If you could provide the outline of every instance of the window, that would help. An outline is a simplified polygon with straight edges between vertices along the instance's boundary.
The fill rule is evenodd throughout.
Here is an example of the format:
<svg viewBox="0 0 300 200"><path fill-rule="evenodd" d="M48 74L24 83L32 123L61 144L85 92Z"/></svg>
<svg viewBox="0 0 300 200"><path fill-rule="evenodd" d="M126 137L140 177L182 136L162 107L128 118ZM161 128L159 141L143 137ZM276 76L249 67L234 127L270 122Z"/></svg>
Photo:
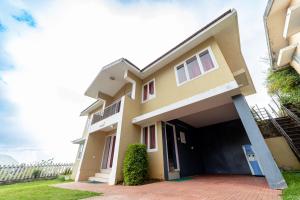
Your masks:
<svg viewBox="0 0 300 200"><path fill-rule="evenodd" d="M181 83L186 81L187 79L185 71L184 65L181 65L177 67L177 72L178 82Z"/></svg>
<svg viewBox="0 0 300 200"><path fill-rule="evenodd" d="M180 85L188 81L198 77L202 74L206 73L211 70L218 67L217 66L215 59L214 59L212 51L210 47L208 47L208 48L201 52L184 61L183 63L175 67L175 71L176 75L177 85Z"/></svg>
<svg viewBox="0 0 300 200"><path fill-rule="evenodd" d="M195 56L191 58L186 61L186 63L190 79L192 79L200 75L201 74L200 67L197 60L196 56Z"/></svg>
<svg viewBox="0 0 300 200"><path fill-rule="evenodd" d="M83 152L83 150L84 144L80 144L79 147L77 157L77 159L81 159Z"/></svg>
<svg viewBox="0 0 300 200"><path fill-rule="evenodd" d="M142 143L146 145L148 153L149 152L158 150L157 149L156 132L156 128L154 124L153 125L147 126L142 128Z"/></svg>
<svg viewBox="0 0 300 200"><path fill-rule="evenodd" d="M202 65L205 72L210 70L211 69L215 68L214 67L214 64L210 55L208 51L209 50L205 50L205 51L199 54L199 55L201 62Z"/></svg>
<svg viewBox="0 0 300 200"><path fill-rule="evenodd" d="M142 102L148 101L149 100L155 97L155 81L154 79L150 81L143 85L142 98Z"/></svg>

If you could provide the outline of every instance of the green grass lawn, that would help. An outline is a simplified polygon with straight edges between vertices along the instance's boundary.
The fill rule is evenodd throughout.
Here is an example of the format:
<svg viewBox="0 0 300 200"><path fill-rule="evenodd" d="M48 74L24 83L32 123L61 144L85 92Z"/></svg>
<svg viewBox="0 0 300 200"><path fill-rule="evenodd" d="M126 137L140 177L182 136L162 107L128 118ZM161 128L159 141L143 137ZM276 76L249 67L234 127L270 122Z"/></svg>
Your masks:
<svg viewBox="0 0 300 200"><path fill-rule="evenodd" d="M288 185L288 188L283 191L283 200L300 200L300 172L283 172L284 177Z"/></svg>
<svg viewBox="0 0 300 200"><path fill-rule="evenodd" d="M53 184L61 183L64 181L56 180L42 180L38 181L23 183L18 183L10 185L4 185L0 186L0 200L74 200L86 198L94 196L101 195L101 194L93 192L74 190L65 189L57 188L50 186Z"/></svg>

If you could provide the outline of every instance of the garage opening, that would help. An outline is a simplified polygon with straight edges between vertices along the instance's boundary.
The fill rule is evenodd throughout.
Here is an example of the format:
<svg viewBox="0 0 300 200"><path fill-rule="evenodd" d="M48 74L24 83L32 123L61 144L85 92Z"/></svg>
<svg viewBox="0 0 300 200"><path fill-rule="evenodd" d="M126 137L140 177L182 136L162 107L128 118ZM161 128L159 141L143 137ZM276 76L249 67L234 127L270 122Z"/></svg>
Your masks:
<svg viewBox="0 0 300 200"><path fill-rule="evenodd" d="M224 105L169 121L164 124L165 160L167 167L167 178L168 180L203 174L225 174L248 175L262 175L261 169L251 145L246 132L233 104L229 103Z"/></svg>

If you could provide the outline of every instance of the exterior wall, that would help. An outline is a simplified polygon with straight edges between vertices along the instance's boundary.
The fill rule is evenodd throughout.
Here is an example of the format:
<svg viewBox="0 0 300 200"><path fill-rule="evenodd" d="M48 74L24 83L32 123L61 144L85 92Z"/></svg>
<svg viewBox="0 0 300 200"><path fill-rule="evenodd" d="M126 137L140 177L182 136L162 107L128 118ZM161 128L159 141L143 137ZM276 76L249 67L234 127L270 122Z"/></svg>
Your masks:
<svg viewBox="0 0 300 200"><path fill-rule="evenodd" d="M290 63L293 68L294 66L294 68L300 75L300 44L299 46L300 42L300 32L297 32L299 33L295 34L290 37L289 38L289 43L292 44L297 44L298 42L298 47L297 47L295 52L294 54L294 58L291 63Z"/></svg>
<svg viewBox="0 0 300 200"><path fill-rule="evenodd" d="M82 161L80 169L79 181L84 181L88 179L90 177L95 175L95 173L100 172L100 168L101 164L103 151L105 143L105 138L106 136L114 133L114 131L110 132L103 132L99 131L88 135L88 137L86 143L86 145L83 157L82 156Z"/></svg>
<svg viewBox="0 0 300 200"><path fill-rule="evenodd" d="M300 170L300 164L298 160L286 141L284 137L280 136L281 137L276 137L265 139L265 141L269 148L277 164L281 169L288 170Z"/></svg>
<svg viewBox="0 0 300 200"><path fill-rule="evenodd" d="M154 78L155 78L155 95L156 97L142 104L142 114L146 113L178 101L208 90L224 84L235 80L231 72L229 67L226 62L214 38L210 38L182 56L175 60L145 79L143 83L147 82ZM193 55L204 49L209 46L212 48L213 53L219 66L220 67L195 79L178 86L177 87L176 78L174 67L176 66ZM138 92L142 93L142 90L138 90Z"/></svg>
<svg viewBox="0 0 300 200"><path fill-rule="evenodd" d="M164 175L163 156L163 151L162 128L162 123L160 122L156 122L157 140L157 151L153 152L148 152L149 170L149 178L154 179L164 180ZM140 132L140 139L141 137L141 130Z"/></svg>

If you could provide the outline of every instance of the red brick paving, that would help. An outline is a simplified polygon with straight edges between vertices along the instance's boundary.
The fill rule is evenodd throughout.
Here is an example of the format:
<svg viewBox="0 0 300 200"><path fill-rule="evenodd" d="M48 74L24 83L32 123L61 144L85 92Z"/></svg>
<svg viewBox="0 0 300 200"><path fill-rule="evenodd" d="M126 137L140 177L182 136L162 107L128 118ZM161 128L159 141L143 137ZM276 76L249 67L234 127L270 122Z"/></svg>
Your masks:
<svg viewBox="0 0 300 200"><path fill-rule="evenodd" d="M99 192L103 192L104 196L88 198L91 200L158 200L162 199L167 200L279 200L280 198L281 191L269 189L264 178L260 177L244 176L225 176L199 176L195 177L191 180L180 182L167 181L148 184L140 186L123 186L119 185L115 186L111 186L104 184L95 184L79 182L73 183L67 183L56 185L58 187L70 189L76 189Z"/></svg>

